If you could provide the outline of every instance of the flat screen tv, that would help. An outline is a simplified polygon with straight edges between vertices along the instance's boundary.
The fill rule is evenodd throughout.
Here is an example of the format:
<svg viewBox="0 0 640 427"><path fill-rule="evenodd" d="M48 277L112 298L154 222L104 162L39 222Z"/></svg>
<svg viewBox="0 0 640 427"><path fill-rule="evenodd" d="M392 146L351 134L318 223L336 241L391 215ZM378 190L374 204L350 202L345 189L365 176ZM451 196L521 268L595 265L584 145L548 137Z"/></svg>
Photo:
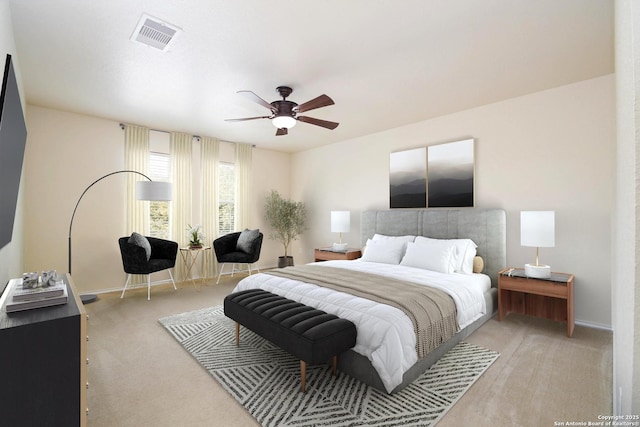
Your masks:
<svg viewBox="0 0 640 427"><path fill-rule="evenodd" d="M12 64L11 55L7 55L4 70L0 100L0 241L0 249L4 247L11 241L14 225L27 133L15 72Z"/></svg>

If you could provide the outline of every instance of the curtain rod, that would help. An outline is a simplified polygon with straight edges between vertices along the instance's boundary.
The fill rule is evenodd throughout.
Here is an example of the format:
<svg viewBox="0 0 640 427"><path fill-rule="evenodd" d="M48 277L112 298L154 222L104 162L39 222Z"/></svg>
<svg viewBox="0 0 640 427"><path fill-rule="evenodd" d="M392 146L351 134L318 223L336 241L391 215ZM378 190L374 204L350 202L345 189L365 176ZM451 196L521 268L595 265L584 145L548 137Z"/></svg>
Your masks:
<svg viewBox="0 0 640 427"><path fill-rule="evenodd" d="M172 132L162 130L154 129L148 129L151 131L166 133L170 133ZM123 123L119 123L119 125L124 131L125 124ZM199 139L201 139L201 136L197 135L192 135L192 137ZM251 144L252 148L256 148L256 146L255 144ZM224 140L223 142L225 142Z"/></svg>
<svg viewBox="0 0 640 427"><path fill-rule="evenodd" d="M151 131L166 133L170 134L172 132L168 131L156 129L150 128L148 129ZM119 123L119 125L123 131L126 125L123 123ZM198 135L190 135L194 138L196 138L200 139L201 137Z"/></svg>

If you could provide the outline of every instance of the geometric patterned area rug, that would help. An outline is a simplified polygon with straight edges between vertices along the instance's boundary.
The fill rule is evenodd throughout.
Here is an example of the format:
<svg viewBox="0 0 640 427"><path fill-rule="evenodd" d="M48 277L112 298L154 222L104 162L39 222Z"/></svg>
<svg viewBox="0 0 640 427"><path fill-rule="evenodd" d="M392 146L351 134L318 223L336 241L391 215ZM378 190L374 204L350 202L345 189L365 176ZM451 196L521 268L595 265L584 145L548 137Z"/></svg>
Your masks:
<svg viewBox="0 0 640 427"><path fill-rule="evenodd" d="M263 427L296 426L433 426L500 355L496 352L463 342L452 349L418 379L398 393L391 395L381 392L339 372L337 378L332 376L330 365L307 366L307 394L300 393L299 360L245 328L241 329L241 346L235 346L235 322L224 316L222 305L163 318L158 320L173 336Z"/></svg>

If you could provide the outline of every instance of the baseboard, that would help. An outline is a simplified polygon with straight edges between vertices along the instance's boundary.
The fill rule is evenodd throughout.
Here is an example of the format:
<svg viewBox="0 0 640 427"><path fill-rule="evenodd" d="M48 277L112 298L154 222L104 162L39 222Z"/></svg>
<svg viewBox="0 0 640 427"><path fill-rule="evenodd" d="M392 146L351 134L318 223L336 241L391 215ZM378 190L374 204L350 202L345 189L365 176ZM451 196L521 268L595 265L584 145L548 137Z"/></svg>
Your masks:
<svg viewBox="0 0 640 427"><path fill-rule="evenodd" d="M116 292L122 292L123 285L116 288L110 288L83 292L80 294L102 294ZM172 284L171 279L164 279L166 280L152 281L151 283L151 287L169 284ZM147 287L147 282L134 285L130 285L127 287L127 291L131 289L143 288ZM273 269L278 269L277 265L266 267L259 267L261 272L266 271ZM185 281L180 281L176 280L176 283L188 282L192 281L189 279ZM208 278L208 280L215 280L218 275ZM194 280L201 280L197 276ZM236 274L243 274L240 272L236 272ZM223 273L224 276L228 273Z"/></svg>
<svg viewBox="0 0 640 427"><path fill-rule="evenodd" d="M80 294L102 294L116 292L122 292L124 285L114 288L110 288L83 292ZM173 285L172 284L171 279L164 279L166 280L153 281L150 283L151 287L169 284ZM129 284L127 287L127 291L134 289L147 288L147 282L133 285ZM176 281L176 284L181 282Z"/></svg>
<svg viewBox="0 0 640 427"><path fill-rule="evenodd" d="M583 326L595 329L605 330L606 331L613 332L613 330L611 326L603 325L596 323L576 320L575 323L577 325Z"/></svg>

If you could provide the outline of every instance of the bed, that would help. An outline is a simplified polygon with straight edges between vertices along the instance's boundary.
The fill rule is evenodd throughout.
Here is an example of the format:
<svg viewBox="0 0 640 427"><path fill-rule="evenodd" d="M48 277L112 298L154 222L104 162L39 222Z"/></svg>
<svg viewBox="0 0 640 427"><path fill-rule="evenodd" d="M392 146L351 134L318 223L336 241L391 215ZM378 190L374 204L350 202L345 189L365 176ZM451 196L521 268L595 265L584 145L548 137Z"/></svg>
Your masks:
<svg viewBox="0 0 640 427"><path fill-rule="evenodd" d="M294 277L281 277L288 269L252 275L239 282L233 292L254 288L260 288L353 321L359 331L356 347L340 356L338 368L353 377L386 393L395 393L411 383L443 355L493 316L497 308L497 274L506 264L506 215L503 210L491 209L461 208L457 209L403 209L364 211L361 217L361 244L365 248L363 259L352 261L331 261L311 264L299 268L325 272L328 277L342 271L350 280L358 274L363 275L362 283L374 275L391 284L398 284L398 279L442 290L455 302L455 313L458 329L425 355L418 356L417 335L409 317L397 308L358 296L319 286L310 281ZM455 256L456 248L437 251L438 256L425 257L433 248L450 247L451 239L460 242L472 241L474 247L473 255L481 257L485 264L481 274L453 267L463 255ZM439 253L446 253L448 258L438 261ZM404 248L395 259L395 248ZM425 268L422 264L425 260L430 265Z"/></svg>

